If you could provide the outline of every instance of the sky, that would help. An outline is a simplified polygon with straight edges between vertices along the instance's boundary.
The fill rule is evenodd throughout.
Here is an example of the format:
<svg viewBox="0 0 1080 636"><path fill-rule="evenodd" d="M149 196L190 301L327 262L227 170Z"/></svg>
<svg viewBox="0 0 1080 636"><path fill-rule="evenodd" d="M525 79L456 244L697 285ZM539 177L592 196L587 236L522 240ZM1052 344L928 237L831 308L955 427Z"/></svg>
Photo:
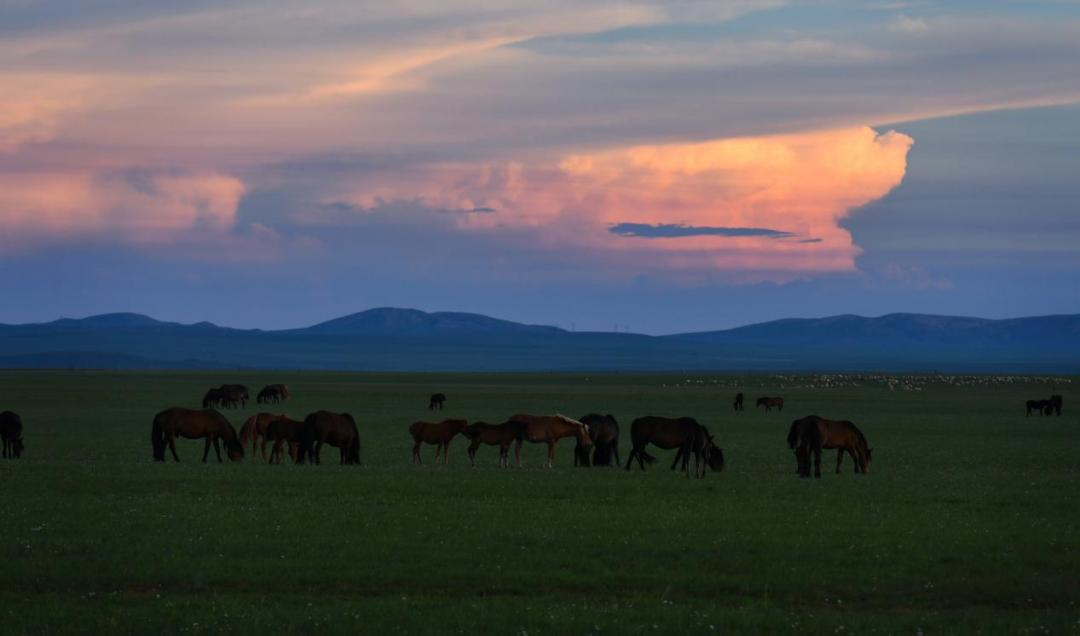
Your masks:
<svg viewBox="0 0 1080 636"><path fill-rule="evenodd" d="M295 328L379 305L470 312L582 330L625 330L656 334L716 329L787 317L911 312L1002 317L1080 312L1080 2L782 1L402 2L324 1L0 0L0 323L32 322L130 310L169 320L265 328Z"/></svg>

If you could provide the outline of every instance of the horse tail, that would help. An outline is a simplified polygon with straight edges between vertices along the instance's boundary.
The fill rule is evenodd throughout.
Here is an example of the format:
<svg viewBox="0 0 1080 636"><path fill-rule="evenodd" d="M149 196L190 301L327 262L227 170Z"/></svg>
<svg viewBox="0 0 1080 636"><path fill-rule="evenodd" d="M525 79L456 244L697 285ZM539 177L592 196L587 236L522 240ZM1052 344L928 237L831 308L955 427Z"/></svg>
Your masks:
<svg viewBox="0 0 1080 636"><path fill-rule="evenodd" d="M161 414L157 414L154 419L152 426L151 438L153 453L153 457L154 461L163 462L165 458L166 442L161 421Z"/></svg>
<svg viewBox="0 0 1080 636"><path fill-rule="evenodd" d="M787 441L790 449L795 449L799 440L799 420L794 420L789 430Z"/></svg>

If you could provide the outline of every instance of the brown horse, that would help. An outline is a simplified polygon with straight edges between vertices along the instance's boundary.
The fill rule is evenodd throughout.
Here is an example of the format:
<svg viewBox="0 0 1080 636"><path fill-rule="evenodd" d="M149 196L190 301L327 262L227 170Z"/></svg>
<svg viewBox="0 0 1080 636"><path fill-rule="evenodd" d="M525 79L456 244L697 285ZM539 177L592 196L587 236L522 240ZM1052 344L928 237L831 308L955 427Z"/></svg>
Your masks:
<svg viewBox="0 0 1080 636"><path fill-rule="evenodd" d="M219 389L222 395L221 404L224 408L244 408L249 398L249 393L246 386L238 384L223 384Z"/></svg>
<svg viewBox="0 0 1080 636"><path fill-rule="evenodd" d="M288 387L284 384L272 384L266 386L259 391L256 399L257 403L278 403L287 401L289 394Z"/></svg>
<svg viewBox="0 0 1080 636"><path fill-rule="evenodd" d="M525 424L511 420L502 424L494 425L483 422L476 422L465 427L462 434L471 441L468 452L471 463L475 468L475 455L480 444L495 445L499 446L499 468L508 467L509 463L509 446L516 441L515 453L516 463L520 468L520 449L525 436Z"/></svg>
<svg viewBox="0 0 1080 636"><path fill-rule="evenodd" d="M409 431L415 441L412 452L413 463L422 464L420 450L422 443L434 444L436 447L435 463L438 463L439 454L442 450L444 465L448 460L448 447L454 436L463 432L467 425L467 420L451 419L436 423L428 422L416 422L410 426Z"/></svg>
<svg viewBox="0 0 1080 636"><path fill-rule="evenodd" d="M325 444L339 447L341 455L341 464L360 464L358 429L352 416L347 413L334 413L326 411L318 411L305 417L301 444L297 462L303 464L306 457L310 457L314 464L320 464L321 447Z"/></svg>
<svg viewBox="0 0 1080 636"><path fill-rule="evenodd" d="M782 411L784 406L784 399L781 397L762 397L757 399L755 408L764 405L767 413L770 412L773 407L777 407L778 411Z"/></svg>
<svg viewBox="0 0 1080 636"><path fill-rule="evenodd" d="M576 438L579 445L587 448L592 446L592 441L588 427L583 423L563 415L541 416L526 414L516 414L509 419L525 424L524 440L534 443L546 443L548 448L548 458L545 467L550 468L554 465L556 444L560 439L572 436Z"/></svg>
<svg viewBox="0 0 1080 636"><path fill-rule="evenodd" d="M602 415L594 413L590 413L578 419L587 426L593 442L593 453L590 459L587 447L579 444L575 446L575 466L617 466L621 463L618 453L619 429L617 421L613 415Z"/></svg>
<svg viewBox="0 0 1080 636"><path fill-rule="evenodd" d="M204 395L202 402L202 408L206 409L223 406L225 397L223 392L218 388L210 388Z"/></svg>
<svg viewBox="0 0 1080 636"><path fill-rule="evenodd" d="M872 451L861 431L851 421L833 421L812 415L794 421L789 429L788 440L789 447L795 451L799 476L810 477L810 462L813 457L815 477L820 478L821 450L838 448L836 472L839 475L844 452L850 454L855 464L855 473L869 473Z"/></svg>
<svg viewBox="0 0 1080 636"><path fill-rule="evenodd" d="M298 453L300 445L304 437L304 423L284 416L277 416L267 424L262 443L262 452L265 458L265 446L268 441L274 441L270 456L270 463L280 463L282 458L282 445L288 443L288 455L294 462L298 462Z"/></svg>
<svg viewBox="0 0 1080 636"><path fill-rule="evenodd" d="M436 393L431 395L429 399L429 410L442 410L447 399L446 395L442 393Z"/></svg>
<svg viewBox="0 0 1080 636"><path fill-rule="evenodd" d="M10 411L5 411L0 414L0 438L3 446L2 453L2 457L7 458L16 459L20 457L24 449L24 444L22 436L23 430L23 424L19 415Z"/></svg>
<svg viewBox="0 0 1080 636"><path fill-rule="evenodd" d="M636 457L640 467L644 471L646 462L652 465L657 459L646 452L647 445L651 443L663 449L678 449L672 468L677 467L679 460L683 461L683 469L689 478L689 460L692 455L695 460L695 473L699 478L704 477L706 465L714 471L722 470L724 463L722 450L716 446L714 440L707 430L694 419L689 417L669 418L654 416L646 416L634 420L631 425L632 448L625 470L630 470Z"/></svg>
<svg viewBox="0 0 1080 636"><path fill-rule="evenodd" d="M253 460L256 459L256 455L255 450L260 439L263 438L262 451L263 460L266 461L265 444L265 437L268 425L273 420L286 417L286 414L277 414L262 412L248 418L241 427L239 434L241 443L246 453L250 444L251 448L251 455Z"/></svg>
<svg viewBox="0 0 1080 636"><path fill-rule="evenodd" d="M206 438L203 461L206 462L212 444L219 462L221 458L219 440L225 440L228 457L234 462L243 460L244 450L238 439L235 429L220 413L211 409L196 410L179 407L173 407L160 412L154 417L151 436L154 461L164 462L166 447L171 451L175 461L179 462L175 445L176 437L182 437L190 439Z"/></svg>

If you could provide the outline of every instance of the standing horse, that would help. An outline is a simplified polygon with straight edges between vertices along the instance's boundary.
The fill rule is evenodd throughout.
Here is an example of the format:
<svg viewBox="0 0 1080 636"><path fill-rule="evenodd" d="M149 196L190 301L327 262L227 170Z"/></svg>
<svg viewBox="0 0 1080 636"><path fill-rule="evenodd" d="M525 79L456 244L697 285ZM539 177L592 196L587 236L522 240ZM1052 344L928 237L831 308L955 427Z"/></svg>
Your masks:
<svg viewBox="0 0 1080 636"><path fill-rule="evenodd" d="M525 414L516 414L509 419L525 424L525 431L524 438L528 441L534 443L546 443L548 448L548 458L545 467L552 468L554 464L556 444L560 439L572 436L576 438L579 445L587 448L592 446L592 441L588 427L580 421L558 414L551 416L541 416Z"/></svg>
<svg viewBox="0 0 1080 636"><path fill-rule="evenodd" d="M1049 401L1050 406L1057 416L1061 416L1062 412L1063 399L1061 395L1052 395Z"/></svg>
<svg viewBox="0 0 1080 636"><path fill-rule="evenodd" d="M733 406L735 411L744 411L744 394L740 391L735 397Z"/></svg>
<svg viewBox="0 0 1080 636"><path fill-rule="evenodd" d="M757 399L755 408L764 405L767 413L770 412L773 407L777 407L778 411L782 411L784 406L784 399L781 397L762 397Z"/></svg>
<svg viewBox="0 0 1080 636"><path fill-rule="evenodd" d="M1026 403L1026 416L1030 416L1033 410L1042 415L1047 415L1051 413L1053 408L1050 400L1028 400Z"/></svg>
<svg viewBox="0 0 1080 636"><path fill-rule="evenodd" d="M420 450L422 443L436 444L435 462L437 465L440 451L442 451L444 464L448 463L448 447L454 436L463 432L467 425L467 420L451 419L436 423L428 422L416 422L410 426L409 431L415 441L412 451L413 463L422 464Z"/></svg>
<svg viewBox="0 0 1080 636"><path fill-rule="evenodd" d="M283 384L272 384L264 387L259 392L256 399L257 403L278 403L287 401L289 394L288 387Z"/></svg>
<svg viewBox="0 0 1080 636"><path fill-rule="evenodd" d="M238 384L224 384L219 388L222 396L222 406L225 408L244 408L249 398L249 393L246 386Z"/></svg>
<svg viewBox="0 0 1080 636"><path fill-rule="evenodd" d="M359 440L358 429L352 416L347 413L338 414L326 411L318 411L305 417L302 439L297 463L304 463L305 456L309 456L314 464L320 464L321 445L326 444L339 447L341 455L341 464L359 464Z"/></svg>
<svg viewBox="0 0 1080 636"><path fill-rule="evenodd" d="M304 423L281 415L267 423L262 444L262 452L265 458L265 446L268 441L274 441L270 456L270 463L280 463L282 458L282 445L288 443L288 455L294 462L298 462L300 444L304 438Z"/></svg>
<svg viewBox="0 0 1080 636"><path fill-rule="evenodd" d="M820 477L820 462L822 449L838 449L836 473L839 474L845 451L851 456L855 466L855 473L869 473L872 452L863 433L850 421L833 421L812 415L794 421L789 429L788 440L789 447L795 451L799 475L806 477L810 477L810 461L813 454L815 477Z"/></svg>
<svg viewBox="0 0 1080 636"><path fill-rule="evenodd" d="M680 449L675 461L683 460L683 467L689 478L689 459L692 454L695 460L695 474L699 477L704 477L704 467L707 463L715 471L723 468L722 450L716 448L712 438L704 428L694 418L682 417L677 419L654 416L646 416L634 420L631 425L631 438L633 446L626 465L626 470L630 470L636 457L641 469L645 470L645 463L653 464L657 459L646 452L647 445L651 443L663 449ZM718 451L718 459L713 459L714 450Z"/></svg>
<svg viewBox="0 0 1080 636"><path fill-rule="evenodd" d="M429 410L442 410L447 399L443 393L435 393L430 396L429 401Z"/></svg>
<svg viewBox="0 0 1080 636"><path fill-rule="evenodd" d="M262 456L264 461L266 460L265 443L265 437L268 425L273 420L286 417L286 414L276 414L261 412L248 418L241 427L239 437L241 443L246 453L249 445L251 446L251 454L253 462L256 458L256 447L261 437L263 441L262 448Z"/></svg>
<svg viewBox="0 0 1080 636"><path fill-rule="evenodd" d="M11 411L5 411L0 414L0 440L2 440L2 457L7 458L16 459L20 457L24 449L24 445L22 436L23 430L23 424L19 415Z"/></svg>
<svg viewBox="0 0 1080 636"><path fill-rule="evenodd" d="M223 404L225 397L222 391L218 388L211 388L205 393L201 403L203 409L208 409L220 406L223 406Z"/></svg>
<svg viewBox="0 0 1080 636"><path fill-rule="evenodd" d="M517 467L520 467L520 449L525 436L525 424L511 420L502 424L494 425L483 422L476 422L465 427L461 434L472 441L467 450L471 464L475 468L475 455L480 444L499 445L499 465L501 469L509 466L509 448L512 443L516 442L515 454Z"/></svg>
<svg viewBox="0 0 1080 636"><path fill-rule="evenodd" d="M235 429L220 413L211 409L203 410L196 410L179 407L173 407L160 412L153 419L151 439L154 461L164 462L166 458L165 453L167 448L171 451L175 461L179 462L175 444L177 436L191 439L206 438L203 461L206 462L212 444L218 459L221 463L219 440L225 440L228 458L234 462L243 460L244 450L238 439Z"/></svg>
<svg viewBox="0 0 1080 636"><path fill-rule="evenodd" d="M618 466L621 462L618 454L619 428L617 421L613 415L605 415L590 413L578 419L587 426L593 442L593 452L591 460L591 465L600 466ZM575 448L575 466L590 466L590 458L587 447L577 444Z"/></svg>

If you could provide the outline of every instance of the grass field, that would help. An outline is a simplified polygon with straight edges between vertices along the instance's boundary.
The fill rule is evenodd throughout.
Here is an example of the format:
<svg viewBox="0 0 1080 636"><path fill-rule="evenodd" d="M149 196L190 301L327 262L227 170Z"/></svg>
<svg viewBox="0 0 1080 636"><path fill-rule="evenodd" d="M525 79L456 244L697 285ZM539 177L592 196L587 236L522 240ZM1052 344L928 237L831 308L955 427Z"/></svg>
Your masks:
<svg viewBox="0 0 1080 636"><path fill-rule="evenodd" d="M1051 393L1047 381L924 382L901 378L896 391L871 381L834 378L710 375L412 375L354 374L2 372L0 406L23 414L27 452L20 461L0 461L0 621L4 633L328 631L374 633L710 633L739 631L835 633L1077 633L1080 629L1080 441L1075 382L1063 384L1065 416L1024 418L1022 402ZM572 468L571 439L560 444L557 468L542 470L543 447L526 445L521 471L496 469L496 448L482 447L479 468L469 469L463 439L453 442L450 466L410 466L409 422L428 418L427 396L437 390L449 394L445 416L500 421L513 412L614 413L623 426L622 457L629 453L629 422L641 414L694 415L715 433L729 462L726 471L695 482L667 469L668 451L649 472ZM206 387L236 380L256 390L267 382L288 382L295 398L284 409L296 416L320 408L352 412L363 439L362 467L340 467L331 448L320 467L201 463L202 442L180 441L181 463L152 464L149 431L153 413L169 405L196 405ZM822 480L799 480L784 436L792 419L811 413L854 420L875 447L870 475L834 474L829 451ZM735 385L752 397L776 393L788 400L784 413L730 412ZM237 427L255 408L225 413Z"/></svg>

